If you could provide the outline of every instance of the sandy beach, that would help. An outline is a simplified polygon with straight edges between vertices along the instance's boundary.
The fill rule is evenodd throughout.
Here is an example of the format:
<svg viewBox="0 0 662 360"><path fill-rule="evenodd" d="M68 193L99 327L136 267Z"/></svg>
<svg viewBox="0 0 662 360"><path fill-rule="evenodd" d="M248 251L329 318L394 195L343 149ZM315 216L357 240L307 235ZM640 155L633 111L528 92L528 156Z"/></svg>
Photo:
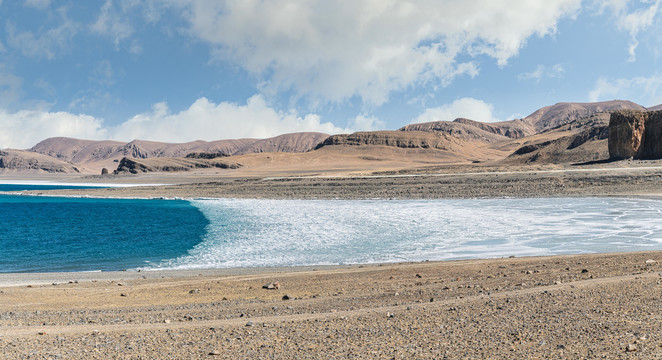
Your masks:
<svg viewBox="0 0 662 360"><path fill-rule="evenodd" d="M335 358L339 359L482 358L662 358L661 271L662 251L646 252L369 265L174 271L20 274L0 274L0 357L8 359L136 359ZM132 197L347 198L442 198L576 196L634 196L657 197L662 192L659 183L662 171L656 164L644 163L634 167L518 169L514 171L456 171L336 177L209 178L196 182L184 177L141 180L172 185L30 192L44 195ZM278 289L262 288L278 281Z"/></svg>

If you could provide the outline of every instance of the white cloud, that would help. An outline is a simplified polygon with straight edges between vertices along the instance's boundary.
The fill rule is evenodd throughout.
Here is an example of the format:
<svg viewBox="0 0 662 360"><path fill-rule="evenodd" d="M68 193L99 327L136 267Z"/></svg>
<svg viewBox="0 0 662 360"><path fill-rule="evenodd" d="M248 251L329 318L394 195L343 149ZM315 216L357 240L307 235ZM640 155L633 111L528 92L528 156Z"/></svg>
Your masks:
<svg viewBox="0 0 662 360"><path fill-rule="evenodd" d="M216 104L205 98L198 99L188 109L173 114L166 103L154 104L151 111L134 116L118 126L109 127L103 124L103 120L86 115L77 115L66 112L53 112L34 110L24 110L12 113L0 109L0 148L28 148L48 137L62 136L86 139L111 139L125 141L136 139L172 142L184 142L196 140L209 140L248 138L265 138L293 132L321 132L331 134L351 132L355 129L342 129L329 122L322 122L320 116L315 114L299 115L294 111L284 112L275 110L269 106L261 95L254 95L243 105L225 102ZM384 125L377 118L359 116L352 125L366 130L371 127Z"/></svg>
<svg viewBox="0 0 662 360"><path fill-rule="evenodd" d="M411 123L419 123L439 121L451 121L457 118L467 118L473 120L484 122L494 122L501 121L493 116L493 105L478 99L466 97L454 101L454 102L439 107L426 109L423 113L411 121Z"/></svg>
<svg viewBox="0 0 662 360"><path fill-rule="evenodd" d="M661 0L643 0L637 3L643 6L633 10L629 10L632 1L628 0L603 0L599 2L599 11L603 12L606 10L610 10L615 18L618 29L628 32L631 38L628 48L629 58L631 62L636 60L636 50L639 45L638 37L639 33L646 30L653 25L657 16L662 9L660 6Z"/></svg>
<svg viewBox="0 0 662 360"><path fill-rule="evenodd" d="M68 19L64 10L60 10L61 21L58 26L47 30L36 33L29 31L22 32L18 30L13 22L7 22L6 27L8 45L20 51L24 56L33 57L42 57L50 60L55 58L60 53L66 51L70 48L72 39L76 34L78 30L77 25Z"/></svg>
<svg viewBox="0 0 662 360"><path fill-rule="evenodd" d="M131 24L126 19L126 10L134 6L126 2L121 3L124 14L122 14L115 9L112 0L107 0L101 8L99 15L95 23L91 25L91 30L97 33L111 38L116 48L119 48L120 42L128 38L133 34L134 30Z"/></svg>
<svg viewBox="0 0 662 360"><path fill-rule="evenodd" d="M554 33L559 19L573 15L580 8L580 0L531 1L527 0L487 0L444 2L433 0L403 1L343 0L336 1L318 0L229 1L199 0L177 1L161 0L169 5L183 7L182 12L190 25L190 34L212 45L214 56L223 61L230 61L262 79L261 88L266 94L291 89L300 97L307 97L314 101L343 101L356 95L369 104L380 105L387 101L390 94L413 86L428 84L445 86L459 75L475 76L479 71L475 58L484 54L495 59L499 65L505 65L509 59L517 54L531 36L543 36Z"/></svg>
<svg viewBox="0 0 662 360"><path fill-rule="evenodd" d="M337 133L347 131L327 122L322 123L320 117L314 114L308 114L302 117L293 111L287 112L279 112L270 107L261 95L255 95L247 100L245 105L224 102L216 104L205 98L201 98L196 101L187 109L177 113L171 113L166 103L156 103L151 112L137 115L110 131L114 139L123 140L142 139L175 142L198 140L212 140L236 138L265 138L291 132L311 131L329 133Z"/></svg>
<svg viewBox="0 0 662 360"><path fill-rule="evenodd" d="M604 78L600 78L596 83L594 89L589 92L588 97L590 102L618 99L632 100L645 106L652 106L662 104L662 75L654 75L650 77L621 78L611 80Z"/></svg>
<svg viewBox="0 0 662 360"><path fill-rule="evenodd" d="M350 124L350 128L354 131L367 131L380 130L384 130L385 125L385 121L379 120L377 117L371 116L360 115L354 118ZM344 132L349 132L348 130Z"/></svg>
<svg viewBox="0 0 662 360"><path fill-rule="evenodd" d="M543 77L554 78L563 78L565 71L564 67L560 64L554 64L551 68L541 64L539 64L534 71L527 73L522 73L518 75L518 80L531 80L540 81Z"/></svg>
<svg viewBox="0 0 662 360"><path fill-rule="evenodd" d="M103 139L106 135L106 130L102 128L102 121L86 115L76 115L64 112L51 112L32 110L24 110L13 113L0 110L0 148L17 148L22 149L31 147L45 138L59 136L73 137L87 139Z"/></svg>

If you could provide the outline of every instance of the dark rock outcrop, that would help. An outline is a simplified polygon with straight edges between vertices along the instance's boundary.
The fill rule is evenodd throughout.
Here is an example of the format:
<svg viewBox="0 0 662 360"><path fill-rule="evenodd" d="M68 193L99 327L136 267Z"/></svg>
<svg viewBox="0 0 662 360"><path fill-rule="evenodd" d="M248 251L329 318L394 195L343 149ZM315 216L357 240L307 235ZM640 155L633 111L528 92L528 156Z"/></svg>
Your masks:
<svg viewBox="0 0 662 360"><path fill-rule="evenodd" d="M610 159L616 160L629 158L640 159L662 159L662 111L619 111L611 114L609 126L609 137L608 146Z"/></svg>
<svg viewBox="0 0 662 360"><path fill-rule="evenodd" d="M315 149L319 149L326 146L340 145L349 146L360 146L364 145L379 146L385 146L403 148L412 148L450 150L452 143L458 143L462 140L443 133L434 132L396 131L376 131L374 132L358 132L351 134L332 135L318 145Z"/></svg>
<svg viewBox="0 0 662 360"><path fill-rule="evenodd" d="M138 159L125 157L120 160L118 167L113 173L116 174L124 174L129 173L134 174L152 172L178 172L189 171L199 169L215 168L220 169L236 169L241 167L241 164L234 162L226 162L215 159L170 158L160 158Z"/></svg>
<svg viewBox="0 0 662 360"><path fill-rule="evenodd" d="M212 153L196 152L192 152L194 153L190 153L185 156L186 158L203 159L213 159L221 157L226 157L230 156L230 155L223 153Z"/></svg>

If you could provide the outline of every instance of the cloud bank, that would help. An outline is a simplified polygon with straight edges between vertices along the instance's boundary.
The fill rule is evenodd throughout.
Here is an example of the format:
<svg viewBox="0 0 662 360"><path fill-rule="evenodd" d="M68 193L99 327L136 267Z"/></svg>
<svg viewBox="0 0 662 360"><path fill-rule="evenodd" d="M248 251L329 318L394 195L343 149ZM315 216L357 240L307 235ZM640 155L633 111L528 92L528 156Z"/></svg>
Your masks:
<svg viewBox="0 0 662 360"><path fill-rule="evenodd" d="M404 1L395 0L385 1L351 0L328 1L324 0L222 1L199 0L175 1L162 0L171 5L180 7L189 26L188 32L194 37L211 45L215 59L234 63L262 80L260 87L266 94L292 90L299 97L307 97L317 101L340 101L357 96L367 104L380 105L387 101L390 93L421 85L444 86L460 75L474 76L479 72L474 58L485 56L493 58L502 66L524 46L529 37L553 34L560 19L574 15L580 8L580 0L531 1L527 0L486 0L447 2L432 0Z"/></svg>
<svg viewBox="0 0 662 360"><path fill-rule="evenodd" d="M419 123L439 121L450 121L461 117L483 122L494 122L501 121L493 116L493 106L481 100L466 97L456 100L449 104L434 108L428 108L411 122L414 123Z"/></svg>
<svg viewBox="0 0 662 360"><path fill-rule="evenodd" d="M340 128L329 122L322 122L320 116L313 114L299 115L294 111L285 112L277 111L270 107L261 95L254 95L243 105L225 102L216 104L205 98L198 99L189 108L173 114L166 103L158 103L153 106L151 111L134 116L117 126L111 127L104 126L103 120L86 115L77 115L65 112L52 112L35 110L14 112L0 111L0 148L12 148L25 149L48 137L70 137L95 140L110 139L125 141L136 139L172 142L183 142L197 140L210 140L244 138L266 138L286 133L307 131L334 134L354 130ZM363 130L370 130L375 126L384 125L374 118L358 117L350 126L356 126Z"/></svg>

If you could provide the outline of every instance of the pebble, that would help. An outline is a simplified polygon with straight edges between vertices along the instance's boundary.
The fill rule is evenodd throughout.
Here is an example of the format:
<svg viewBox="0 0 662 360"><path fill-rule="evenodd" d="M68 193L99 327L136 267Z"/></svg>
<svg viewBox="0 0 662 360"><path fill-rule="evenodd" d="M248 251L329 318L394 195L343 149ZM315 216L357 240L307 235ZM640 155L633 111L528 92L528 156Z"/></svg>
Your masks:
<svg viewBox="0 0 662 360"><path fill-rule="evenodd" d="M656 261L652 259L649 259L644 262L648 265L652 265L657 263Z"/></svg>
<svg viewBox="0 0 662 360"><path fill-rule="evenodd" d="M253 321L248 321L245 326L250 327L254 326L255 325Z"/></svg>
<svg viewBox="0 0 662 360"><path fill-rule="evenodd" d="M275 282L263 285L263 287L262 288L270 290L276 290L280 288L280 285L278 281Z"/></svg>
<svg viewBox="0 0 662 360"><path fill-rule="evenodd" d="M214 356L223 354L220 352L222 351L216 350L214 350L208 353L208 355Z"/></svg>
<svg viewBox="0 0 662 360"><path fill-rule="evenodd" d="M633 352L637 351L637 346L634 344L628 344L626 348L626 351L629 352Z"/></svg>
<svg viewBox="0 0 662 360"><path fill-rule="evenodd" d="M290 296L286 294L282 297L282 300L290 300Z"/></svg>

